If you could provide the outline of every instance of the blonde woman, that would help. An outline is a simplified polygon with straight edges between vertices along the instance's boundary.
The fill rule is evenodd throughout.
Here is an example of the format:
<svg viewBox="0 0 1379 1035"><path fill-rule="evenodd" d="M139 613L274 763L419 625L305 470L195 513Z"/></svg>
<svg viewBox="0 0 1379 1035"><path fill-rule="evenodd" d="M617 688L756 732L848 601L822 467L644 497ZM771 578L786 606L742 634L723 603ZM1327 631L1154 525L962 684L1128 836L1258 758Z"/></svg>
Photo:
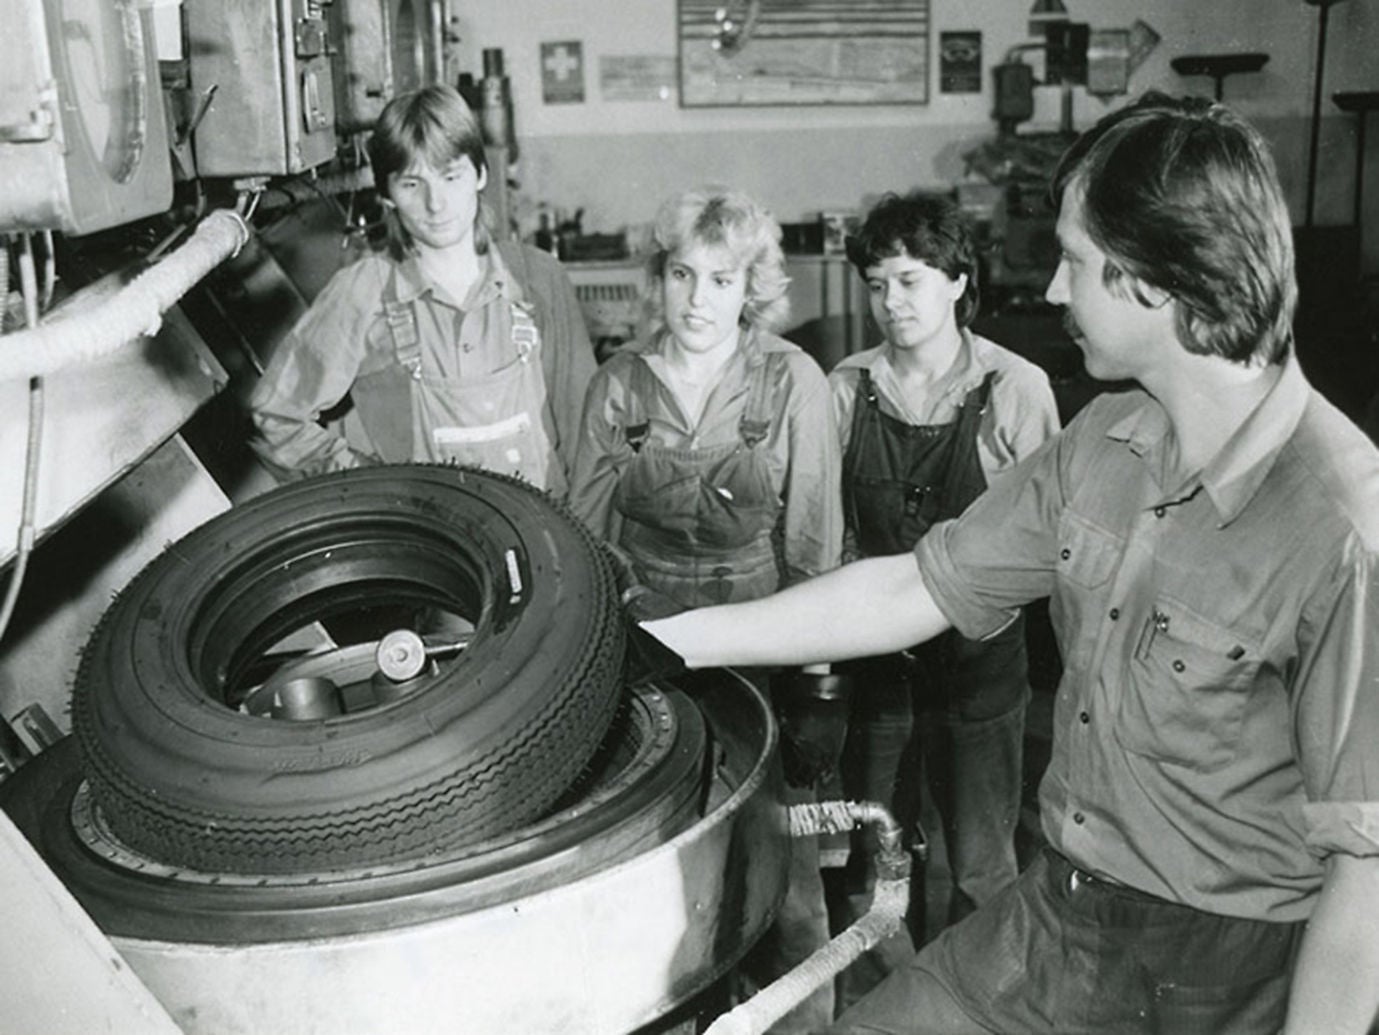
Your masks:
<svg viewBox="0 0 1379 1035"><path fill-rule="evenodd" d="M674 197L662 207L655 224L649 300L652 332L647 340L608 359L591 381L571 488L574 511L633 562L639 581L686 608L763 597L782 587L832 568L839 563L843 522L839 490L839 449L826 378L811 356L775 334L788 309L780 227L756 202L736 190L709 186ZM796 841L788 894L777 922L743 968L749 980L763 982L778 976L828 940L828 929L816 842ZM770 681L784 732L782 752L792 800L809 800L830 759L792 723L783 699L805 697L819 687L810 677L783 679ZM773 1032L815 1031L832 1021L833 991L824 988L779 1023ZM766 687L765 671L747 673Z"/></svg>

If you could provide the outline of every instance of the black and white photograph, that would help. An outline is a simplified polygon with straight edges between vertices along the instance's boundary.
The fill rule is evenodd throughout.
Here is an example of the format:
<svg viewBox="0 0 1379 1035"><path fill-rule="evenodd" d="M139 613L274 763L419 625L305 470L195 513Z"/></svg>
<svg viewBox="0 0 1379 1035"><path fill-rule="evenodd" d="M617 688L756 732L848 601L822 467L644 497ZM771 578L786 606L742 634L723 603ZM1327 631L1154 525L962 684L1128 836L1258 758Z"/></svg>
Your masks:
<svg viewBox="0 0 1379 1035"><path fill-rule="evenodd" d="M0 1035L1379 1035L1379 4L1359 0L6 0L0 62Z"/></svg>

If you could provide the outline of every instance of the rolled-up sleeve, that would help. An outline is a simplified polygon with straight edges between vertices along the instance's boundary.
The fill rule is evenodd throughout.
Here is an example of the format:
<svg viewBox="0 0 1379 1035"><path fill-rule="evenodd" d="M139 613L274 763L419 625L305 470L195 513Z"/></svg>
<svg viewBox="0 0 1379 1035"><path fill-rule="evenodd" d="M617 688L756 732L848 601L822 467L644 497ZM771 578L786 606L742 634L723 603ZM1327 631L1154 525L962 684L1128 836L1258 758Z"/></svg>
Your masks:
<svg viewBox="0 0 1379 1035"><path fill-rule="evenodd" d="M1336 852L1360 856L1379 856L1379 572L1374 552L1353 541L1346 551L1327 601L1308 609L1306 628L1309 632L1295 688L1294 729L1307 801L1302 808L1307 848L1321 857Z"/></svg>
<svg viewBox="0 0 1379 1035"><path fill-rule="evenodd" d="M1004 628L1015 617L1016 608L1051 594L1056 566L1057 533L1062 502L1061 475L1063 435L1050 440L991 487L958 518L935 525L915 545L915 553L926 584L943 614L967 639L982 639Z"/></svg>

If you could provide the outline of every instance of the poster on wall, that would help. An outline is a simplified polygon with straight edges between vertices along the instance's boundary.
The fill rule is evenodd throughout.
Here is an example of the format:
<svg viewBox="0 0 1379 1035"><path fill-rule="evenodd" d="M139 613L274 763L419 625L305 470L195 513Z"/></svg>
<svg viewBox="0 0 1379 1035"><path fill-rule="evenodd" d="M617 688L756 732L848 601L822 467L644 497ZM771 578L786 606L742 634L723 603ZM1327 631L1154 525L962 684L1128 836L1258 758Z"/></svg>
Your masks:
<svg viewBox="0 0 1379 1035"><path fill-rule="evenodd" d="M599 75L600 95L604 101L666 101L674 96L676 84L676 59L671 56L641 55L606 55L599 58Z"/></svg>
<svg viewBox="0 0 1379 1035"><path fill-rule="evenodd" d="M582 43L578 40L540 43L541 77L543 102L547 104L581 103L585 101L584 64L582 56Z"/></svg>
<svg viewBox="0 0 1379 1035"><path fill-rule="evenodd" d="M880 104L917 104L928 102L930 0L871 0L864 4L841 3L836 0L677 0L681 103L682 107Z"/></svg>
<svg viewBox="0 0 1379 1035"><path fill-rule="evenodd" d="M945 31L940 34L939 52L939 88L941 93L980 93L982 88L982 34L977 31Z"/></svg>

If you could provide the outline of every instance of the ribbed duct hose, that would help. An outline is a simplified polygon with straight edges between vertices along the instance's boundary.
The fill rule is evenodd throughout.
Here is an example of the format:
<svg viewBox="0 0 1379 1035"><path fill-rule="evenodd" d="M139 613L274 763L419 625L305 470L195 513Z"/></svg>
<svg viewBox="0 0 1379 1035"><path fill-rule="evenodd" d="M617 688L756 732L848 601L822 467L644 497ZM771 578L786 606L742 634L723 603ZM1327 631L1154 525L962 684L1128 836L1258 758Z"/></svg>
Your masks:
<svg viewBox="0 0 1379 1035"><path fill-rule="evenodd" d="M885 808L877 803L835 802L793 805L787 810L791 837L844 833L863 823L878 827L877 877L869 911L796 967L745 1002L717 1018L708 1028L704 1035L759 1035L870 949L900 930L908 907L911 858L902 846L901 829Z"/></svg>
<svg viewBox="0 0 1379 1035"><path fill-rule="evenodd" d="M57 310L53 318L43 324L0 337L0 380L42 377L69 366L90 361L112 352L141 337L156 333L161 324L161 315L216 266L237 252L248 241L249 231L243 219L232 210L222 209L205 216L185 243L107 299L87 307L80 306L80 292L70 300L70 311Z"/></svg>

